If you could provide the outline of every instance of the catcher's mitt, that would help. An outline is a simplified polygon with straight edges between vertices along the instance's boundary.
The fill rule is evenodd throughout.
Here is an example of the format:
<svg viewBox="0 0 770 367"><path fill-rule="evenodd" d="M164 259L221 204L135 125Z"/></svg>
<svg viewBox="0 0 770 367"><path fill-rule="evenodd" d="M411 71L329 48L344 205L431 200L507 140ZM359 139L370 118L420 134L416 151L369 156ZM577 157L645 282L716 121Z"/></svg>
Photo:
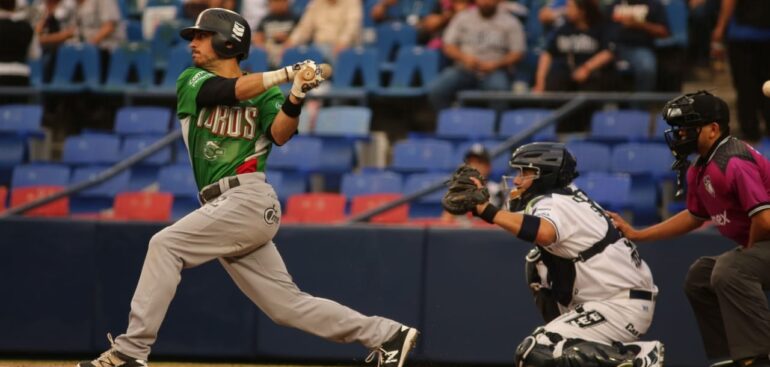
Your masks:
<svg viewBox="0 0 770 367"><path fill-rule="evenodd" d="M476 205L484 203L488 201L490 196L486 186L486 181L479 171L467 165L463 165L455 171L452 178L447 182L448 190L442 200L442 207L448 212L455 215L460 215L475 209ZM480 182L482 187L478 187L471 177L475 178Z"/></svg>

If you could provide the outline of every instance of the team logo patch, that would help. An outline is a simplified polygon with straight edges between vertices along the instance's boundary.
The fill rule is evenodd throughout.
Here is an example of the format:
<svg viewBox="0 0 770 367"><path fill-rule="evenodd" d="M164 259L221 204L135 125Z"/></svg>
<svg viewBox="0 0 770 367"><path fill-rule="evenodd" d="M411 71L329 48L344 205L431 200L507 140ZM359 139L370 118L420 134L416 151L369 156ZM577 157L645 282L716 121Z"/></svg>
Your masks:
<svg viewBox="0 0 770 367"><path fill-rule="evenodd" d="M606 322L606 318L600 313L596 311L588 311L564 322L582 328L587 328L595 326L600 324Z"/></svg>
<svg viewBox="0 0 770 367"><path fill-rule="evenodd" d="M275 207L274 205L273 207L266 209L264 213L264 219L267 224L270 225L277 223L280 219L278 212Z"/></svg>
<svg viewBox="0 0 770 367"><path fill-rule="evenodd" d="M706 190L712 197L715 197L715 191L714 189L709 175L705 175L704 180L703 178L703 183Z"/></svg>
<svg viewBox="0 0 770 367"><path fill-rule="evenodd" d="M224 150L217 143L212 141L208 141L204 147L203 152L205 159L212 161L218 157L224 155Z"/></svg>

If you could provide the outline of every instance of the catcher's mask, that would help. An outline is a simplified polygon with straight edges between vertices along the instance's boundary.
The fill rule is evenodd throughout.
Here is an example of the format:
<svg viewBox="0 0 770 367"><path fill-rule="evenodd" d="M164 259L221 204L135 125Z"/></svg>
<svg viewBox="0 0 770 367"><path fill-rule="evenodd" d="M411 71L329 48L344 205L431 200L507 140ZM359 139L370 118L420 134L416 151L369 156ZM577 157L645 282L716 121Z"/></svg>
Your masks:
<svg viewBox="0 0 770 367"><path fill-rule="evenodd" d="M666 103L662 111L662 118L672 127L665 131L665 139L675 159L671 169L678 171L679 175L677 195L681 194L684 171L690 166L688 156L697 152L698 137L703 126L715 122L719 124L722 135L729 134L729 107L723 100L706 91L700 91L680 96Z"/></svg>
<svg viewBox="0 0 770 367"><path fill-rule="evenodd" d="M537 142L524 145L514 151L508 165L512 168L511 174L503 176L503 186L509 196L506 201L507 209L513 212L524 210L527 204L534 198L567 187L578 174L576 170L576 160L562 143ZM522 191L518 188L528 180L532 180L531 186Z"/></svg>

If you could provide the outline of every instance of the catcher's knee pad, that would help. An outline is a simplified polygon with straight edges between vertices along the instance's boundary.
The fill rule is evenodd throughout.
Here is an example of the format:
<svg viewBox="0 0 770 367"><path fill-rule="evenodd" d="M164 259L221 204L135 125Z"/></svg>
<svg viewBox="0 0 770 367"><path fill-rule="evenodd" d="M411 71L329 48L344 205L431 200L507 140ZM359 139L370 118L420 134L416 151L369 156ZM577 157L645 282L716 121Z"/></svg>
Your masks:
<svg viewBox="0 0 770 367"><path fill-rule="evenodd" d="M624 363L630 363L637 353L619 343L609 345L572 338L565 339L558 334L547 332L539 328L535 334L527 337L517 348L515 358L515 367L616 367Z"/></svg>

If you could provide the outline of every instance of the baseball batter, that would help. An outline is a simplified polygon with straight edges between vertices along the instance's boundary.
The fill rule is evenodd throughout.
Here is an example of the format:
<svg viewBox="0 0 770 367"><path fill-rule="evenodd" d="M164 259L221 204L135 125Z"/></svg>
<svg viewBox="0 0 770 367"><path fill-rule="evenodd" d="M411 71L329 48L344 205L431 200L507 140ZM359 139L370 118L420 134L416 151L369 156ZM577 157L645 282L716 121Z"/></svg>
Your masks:
<svg viewBox="0 0 770 367"><path fill-rule="evenodd" d="M646 332L652 321L657 291L650 271L633 244L614 227L605 211L571 182L577 176L575 159L561 143L531 143L516 149L510 161L514 176L504 176L504 182L514 185L506 188L510 192L509 211L503 211L488 202L488 195L482 185L484 178L470 167L461 167L450 182L449 189L442 202L447 211L458 213L470 211L484 220L508 230L524 241L535 243L540 249L527 259L534 262L541 260L547 269L539 283L540 291L548 292L557 303L561 314L526 338L517 349L514 361L518 367L533 366L585 366L598 367L631 366L640 367L663 366L663 346L659 341L637 342L640 336Z"/></svg>
<svg viewBox="0 0 770 367"><path fill-rule="evenodd" d="M153 236L132 302L127 332L111 342L111 348L91 362L80 362L79 367L130 367L147 366L146 361L181 277L181 270L217 259L242 291L276 323L296 328L332 341L344 343L358 342L373 350L366 362L374 360L378 366L402 367L417 337L417 330L385 318L366 316L340 304L301 292L293 282L272 239L279 228L281 209L275 192L265 178L265 163L273 144L283 145L296 133L301 106L305 93L319 85L328 75L328 68L308 61L271 72L247 74L240 70L239 62L248 55L251 32L248 24L238 13L215 8L202 12L194 25L181 31L181 36L189 42L195 67L186 69L177 80L177 110L203 206ZM284 98L277 83L293 82L290 97Z"/></svg>

